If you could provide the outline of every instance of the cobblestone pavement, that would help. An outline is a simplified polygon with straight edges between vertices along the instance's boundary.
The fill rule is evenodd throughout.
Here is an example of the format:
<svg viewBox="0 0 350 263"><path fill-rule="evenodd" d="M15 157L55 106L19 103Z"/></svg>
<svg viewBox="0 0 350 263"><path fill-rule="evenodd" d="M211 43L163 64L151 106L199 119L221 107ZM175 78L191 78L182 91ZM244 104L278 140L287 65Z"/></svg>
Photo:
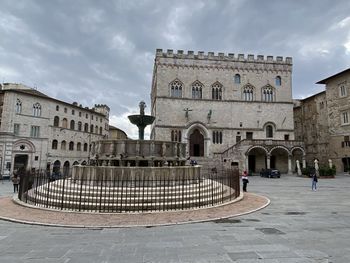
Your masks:
<svg viewBox="0 0 350 263"><path fill-rule="evenodd" d="M288 263L320 262L325 263L350 263L350 177L340 175L335 179L320 179L317 192L311 191L311 183L310 179L284 175L281 179L274 179L251 177L248 187L249 191L269 197L272 203L266 208L251 214L212 222L156 227L113 228L95 228L83 229L36 226L0 221L0 262L95 262L197 262ZM0 196L11 195L12 185L7 182L0 185Z"/></svg>

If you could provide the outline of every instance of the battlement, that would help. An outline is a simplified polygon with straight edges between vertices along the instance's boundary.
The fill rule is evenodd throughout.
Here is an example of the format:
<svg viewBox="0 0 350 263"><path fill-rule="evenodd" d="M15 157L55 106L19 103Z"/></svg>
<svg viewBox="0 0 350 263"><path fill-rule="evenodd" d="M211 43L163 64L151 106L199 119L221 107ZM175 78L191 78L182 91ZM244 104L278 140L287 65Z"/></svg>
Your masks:
<svg viewBox="0 0 350 263"><path fill-rule="evenodd" d="M109 106L105 105L107 104L95 104L94 107L97 108L103 108L107 109L108 113L110 110Z"/></svg>
<svg viewBox="0 0 350 263"><path fill-rule="evenodd" d="M163 49L156 49L156 57L171 58L193 59L212 60L224 60L228 61L251 62L262 62L267 63L288 64L292 65L292 57L287 57L283 58L282 56L276 56L275 58L272 56L266 56L266 58L262 55L257 55L255 58L255 55L249 54L248 55L240 54L234 55L236 54L230 53L226 54L221 52L217 53L217 55L213 52L208 52L198 51L196 55L193 51L187 51L186 55L183 50L177 50L176 54L172 49L167 49L167 51L163 53Z"/></svg>

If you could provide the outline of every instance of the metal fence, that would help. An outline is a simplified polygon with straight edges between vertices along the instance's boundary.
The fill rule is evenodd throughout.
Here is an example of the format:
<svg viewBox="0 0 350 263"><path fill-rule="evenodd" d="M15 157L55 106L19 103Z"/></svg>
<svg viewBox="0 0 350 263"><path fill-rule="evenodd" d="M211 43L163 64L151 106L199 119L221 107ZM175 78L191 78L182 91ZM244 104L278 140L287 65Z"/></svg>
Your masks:
<svg viewBox="0 0 350 263"><path fill-rule="evenodd" d="M220 204L231 201L240 195L239 175L238 171L228 170L212 170L202 171L197 175L191 178L179 175L175 178L169 178L168 176L146 177L141 175L130 177L120 177L116 176L112 178L102 177L98 180L91 178L85 178L75 179L71 176L62 176L59 178L54 178L41 171L21 176L19 192L18 196L21 201L40 207L64 210L109 213L142 212L180 210L214 206Z"/></svg>

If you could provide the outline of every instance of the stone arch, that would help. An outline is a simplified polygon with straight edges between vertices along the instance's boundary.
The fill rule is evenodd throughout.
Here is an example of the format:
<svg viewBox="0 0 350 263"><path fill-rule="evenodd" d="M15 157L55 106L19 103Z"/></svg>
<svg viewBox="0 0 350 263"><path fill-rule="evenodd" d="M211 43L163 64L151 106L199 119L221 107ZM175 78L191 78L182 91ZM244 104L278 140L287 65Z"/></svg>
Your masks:
<svg viewBox="0 0 350 263"><path fill-rule="evenodd" d="M272 170L273 169L277 169L282 173L291 173L291 154L290 150L287 147L280 145L271 148L269 152L270 162Z"/></svg>
<svg viewBox="0 0 350 263"><path fill-rule="evenodd" d="M275 146L270 149L269 154L271 155L272 152L277 149L282 149L286 151L288 155L291 155L291 151L286 147L281 145L277 146Z"/></svg>
<svg viewBox="0 0 350 263"><path fill-rule="evenodd" d="M268 140L269 139L273 138L276 131L276 124L274 122L270 121L266 122L263 126L263 130L265 131L265 136Z"/></svg>
<svg viewBox="0 0 350 263"><path fill-rule="evenodd" d="M306 154L304 149L302 149L304 148L299 146L296 146L292 147L290 151L292 155L295 150L300 150L303 154L304 157Z"/></svg>
<svg viewBox="0 0 350 263"><path fill-rule="evenodd" d="M190 127L186 130L185 137L188 143L187 146L187 152L188 152L190 156L192 152L193 154L194 148L195 148L199 147L200 155L198 156L205 156L207 157L209 153L209 147L210 137L209 132L205 125L203 123L197 122L189 126ZM195 141L194 143L195 138L193 137L194 135L197 139L196 143ZM191 137L192 135L192 139L191 141Z"/></svg>
<svg viewBox="0 0 350 263"><path fill-rule="evenodd" d="M35 151L35 145L31 142L28 140L24 139L20 139L16 141L15 141L13 145L14 152L15 151L17 151L29 153L34 153Z"/></svg>
<svg viewBox="0 0 350 263"><path fill-rule="evenodd" d="M181 98L183 96L184 92L184 83L177 78L175 79L169 83L169 91L170 97L177 97Z"/></svg>
<svg viewBox="0 0 350 263"><path fill-rule="evenodd" d="M272 85L268 84L261 88L261 95L262 101L269 102L276 101L276 89Z"/></svg>
<svg viewBox="0 0 350 263"><path fill-rule="evenodd" d="M268 150L263 146L257 145L256 146L252 146L247 150L245 154L248 155L250 151L256 148L259 148L263 150L263 152L264 150L267 156L269 154Z"/></svg>
<svg viewBox="0 0 350 263"><path fill-rule="evenodd" d="M248 83L242 87L241 92L241 96L243 100L248 101L252 101L256 100L256 89L252 84Z"/></svg>

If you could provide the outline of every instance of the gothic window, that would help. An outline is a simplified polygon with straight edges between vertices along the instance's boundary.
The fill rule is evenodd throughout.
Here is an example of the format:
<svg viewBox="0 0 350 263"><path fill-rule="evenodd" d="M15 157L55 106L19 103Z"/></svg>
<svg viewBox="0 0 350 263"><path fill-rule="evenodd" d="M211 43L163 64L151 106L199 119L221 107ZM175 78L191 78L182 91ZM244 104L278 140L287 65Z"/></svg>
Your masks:
<svg viewBox="0 0 350 263"><path fill-rule="evenodd" d="M61 143L61 150L66 150L66 142L64 139Z"/></svg>
<svg viewBox="0 0 350 263"><path fill-rule="evenodd" d="M72 140L69 144L69 150L72 151L74 150L74 143Z"/></svg>
<svg viewBox="0 0 350 263"><path fill-rule="evenodd" d="M95 129L95 133L98 134L98 126L96 124Z"/></svg>
<svg viewBox="0 0 350 263"><path fill-rule="evenodd" d="M63 118L62 123L62 127L64 128L68 128L68 120L65 118Z"/></svg>
<svg viewBox="0 0 350 263"><path fill-rule="evenodd" d="M271 102L274 101L274 95L273 88L271 86L267 86L262 89L262 100L267 102Z"/></svg>
<svg viewBox="0 0 350 263"><path fill-rule="evenodd" d="M60 117L56 116L55 115L54 120L53 126L55 127L59 127L59 118Z"/></svg>
<svg viewBox="0 0 350 263"><path fill-rule="evenodd" d="M234 79L234 83L236 84L240 84L241 82L241 76L239 74L235 74Z"/></svg>
<svg viewBox="0 0 350 263"><path fill-rule="evenodd" d="M84 143L84 149L82 149L86 152L88 148L88 144L86 143Z"/></svg>
<svg viewBox="0 0 350 263"><path fill-rule="evenodd" d="M88 132L88 123L85 123L84 126L84 132Z"/></svg>
<svg viewBox="0 0 350 263"><path fill-rule="evenodd" d="M78 131L82 131L82 122L79 121L78 124Z"/></svg>
<svg viewBox="0 0 350 263"><path fill-rule="evenodd" d="M192 84L192 98L195 99L202 99L202 89L203 85L198 81L197 81Z"/></svg>
<svg viewBox="0 0 350 263"><path fill-rule="evenodd" d="M243 92L243 100L248 101L253 101L254 99L254 88L252 86L248 85L244 87Z"/></svg>
<svg viewBox="0 0 350 263"><path fill-rule="evenodd" d="M79 141L77 144L77 151L81 151L81 143Z"/></svg>
<svg viewBox="0 0 350 263"><path fill-rule="evenodd" d="M213 143L216 144L222 144L222 132L220 131L213 131L212 138Z"/></svg>
<svg viewBox="0 0 350 263"><path fill-rule="evenodd" d="M90 133L93 133L94 131L94 125L91 124L90 127Z"/></svg>
<svg viewBox="0 0 350 263"><path fill-rule="evenodd" d="M222 85L219 83L217 82L212 85L212 99L215 100L222 100Z"/></svg>
<svg viewBox="0 0 350 263"><path fill-rule="evenodd" d="M33 116L39 117L40 115L41 117L41 105L39 103L35 103L33 106Z"/></svg>
<svg viewBox="0 0 350 263"><path fill-rule="evenodd" d="M102 135L102 131L103 131L101 126L99 129L99 134Z"/></svg>
<svg viewBox="0 0 350 263"><path fill-rule="evenodd" d="M58 145L58 141L57 140L53 140L52 143L52 149L57 149Z"/></svg>
<svg viewBox="0 0 350 263"><path fill-rule="evenodd" d="M281 81L281 77L280 76L276 76L275 81L275 85L277 86L281 86L282 82Z"/></svg>
<svg viewBox="0 0 350 263"><path fill-rule="evenodd" d="M75 121L73 120L71 120L70 125L70 129L74 130L75 128Z"/></svg>
<svg viewBox="0 0 350 263"><path fill-rule="evenodd" d="M179 130L172 130L171 133L171 141L176 142L181 142L181 131Z"/></svg>
<svg viewBox="0 0 350 263"><path fill-rule="evenodd" d="M22 111L22 104L20 100L18 99L17 98L16 105L16 113L20 114Z"/></svg>
<svg viewBox="0 0 350 263"><path fill-rule="evenodd" d="M266 138L273 138L273 126L271 125L267 125L266 128Z"/></svg>
<svg viewBox="0 0 350 263"><path fill-rule="evenodd" d="M174 81L170 83L171 97L177 97L181 98L182 96L182 83L178 80L174 80Z"/></svg>

